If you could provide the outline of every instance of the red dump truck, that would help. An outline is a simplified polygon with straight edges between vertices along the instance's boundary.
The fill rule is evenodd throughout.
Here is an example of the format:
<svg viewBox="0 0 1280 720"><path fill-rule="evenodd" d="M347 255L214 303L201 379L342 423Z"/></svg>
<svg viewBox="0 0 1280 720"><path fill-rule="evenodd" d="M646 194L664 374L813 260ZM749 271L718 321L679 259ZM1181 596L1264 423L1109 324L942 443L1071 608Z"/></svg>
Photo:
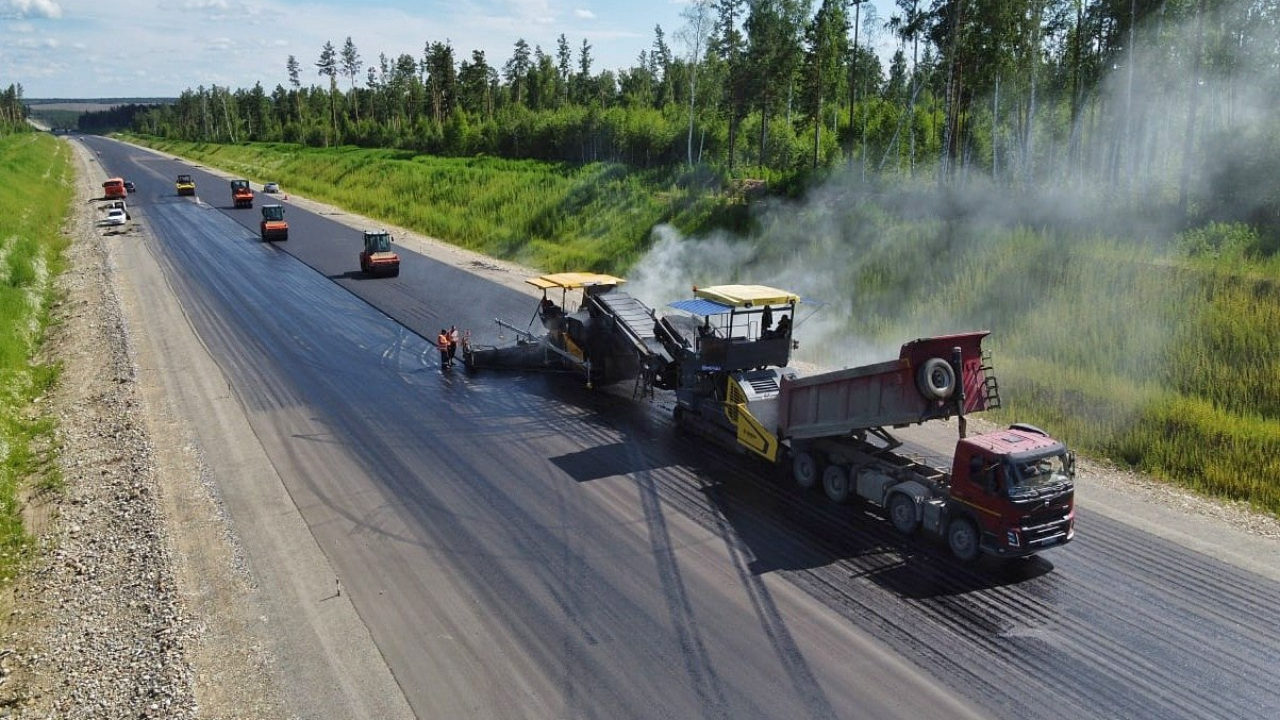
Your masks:
<svg viewBox="0 0 1280 720"><path fill-rule="evenodd" d="M123 178L114 177L108 179L102 184L103 190L103 199L109 200L124 199L127 195L127 190Z"/></svg>
<svg viewBox="0 0 1280 720"><path fill-rule="evenodd" d="M1022 424L982 435L967 436L965 414L999 406L998 385L980 345L987 331L919 339L902 345L897 359L803 378L786 364L796 344L791 333L799 296L764 286L733 285L695 289L695 298L671 304L688 315L664 317L656 323L655 333L667 350L654 372L676 386L676 420L683 426L784 467L802 489L820 485L831 500L841 503L857 498L878 507L895 528L906 534L922 532L945 540L955 557L970 562L983 553L1001 557L1025 557L1072 540L1074 533L1074 456L1065 445L1036 428ZM959 418L959 438L948 462L933 464L905 453L890 429L951 417Z"/></svg>

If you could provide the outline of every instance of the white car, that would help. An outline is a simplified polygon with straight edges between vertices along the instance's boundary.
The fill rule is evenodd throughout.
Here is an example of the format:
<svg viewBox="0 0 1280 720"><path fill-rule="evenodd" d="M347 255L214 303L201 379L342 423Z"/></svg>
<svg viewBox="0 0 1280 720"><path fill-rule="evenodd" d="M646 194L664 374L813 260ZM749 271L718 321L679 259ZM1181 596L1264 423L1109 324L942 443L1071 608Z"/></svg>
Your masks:
<svg viewBox="0 0 1280 720"><path fill-rule="evenodd" d="M263 192L267 194L276 194L280 192L279 184L275 182L266 182L263 187Z"/></svg>
<svg viewBox="0 0 1280 720"><path fill-rule="evenodd" d="M107 211L105 224L109 226L121 226L126 224L128 220L128 216L124 209L117 208L113 208Z"/></svg>

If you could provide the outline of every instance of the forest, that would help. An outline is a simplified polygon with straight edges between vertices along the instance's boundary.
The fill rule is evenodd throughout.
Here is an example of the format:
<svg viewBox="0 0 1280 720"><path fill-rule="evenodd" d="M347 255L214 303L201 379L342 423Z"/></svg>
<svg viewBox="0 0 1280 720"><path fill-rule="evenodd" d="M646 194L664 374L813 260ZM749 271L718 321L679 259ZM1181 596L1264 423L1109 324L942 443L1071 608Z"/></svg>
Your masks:
<svg viewBox="0 0 1280 720"><path fill-rule="evenodd" d="M0 135L5 135L25 129L26 125L25 121L26 117L25 109L22 100L22 86L18 84L10 84L6 89L0 92Z"/></svg>
<svg viewBox="0 0 1280 720"><path fill-rule="evenodd" d="M629 69L596 70L590 43L560 36L555 48L532 47L516 38L509 58L488 58L482 50L466 53L444 41L425 41L421 56L365 56L351 38L319 48L315 58L287 57L288 87L200 87L183 92L176 102L136 113L133 130L153 137L204 142L283 141L313 147L355 145L451 156L483 155L579 163L616 162L637 166L701 165L721 177L757 178L784 189L844 165L869 182L912 180L954 184L977 178L1016 188L1065 184L1102 192L1108 203L1173 211L1181 221L1242 220L1273 232L1279 203L1261 180L1274 176L1280 143L1267 120L1280 80L1277 34L1280 9L1272 0L900 0L887 19L859 0L699 0L686 7L683 26L670 35L660 27ZM887 38L897 45L887 68L872 49Z"/></svg>

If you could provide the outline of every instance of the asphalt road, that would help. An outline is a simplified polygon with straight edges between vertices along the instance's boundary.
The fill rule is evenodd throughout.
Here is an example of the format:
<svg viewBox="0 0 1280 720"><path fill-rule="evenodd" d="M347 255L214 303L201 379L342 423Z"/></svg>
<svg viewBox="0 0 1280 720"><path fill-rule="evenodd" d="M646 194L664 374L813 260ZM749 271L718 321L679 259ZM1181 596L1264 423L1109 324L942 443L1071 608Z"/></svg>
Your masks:
<svg viewBox="0 0 1280 720"><path fill-rule="evenodd" d="M94 138L104 167L137 183L130 211L154 233L154 253L200 339L226 376L263 449L417 717L773 718L777 717L1280 718L1280 583L1082 508L1075 543L1024 564L958 567L931 543L905 541L859 507L836 507L776 483L767 468L680 436L660 410L556 377L464 374L439 370L429 338L442 326L478 327L531 313L529 297L402 248L401 276L369 281L356 274L359 234L332 219L289 206L290 241L271 245L256 239L257 210L232 210L226 180L179 162ZM199 201L172 195L177 172L196 176Z"/></svg>

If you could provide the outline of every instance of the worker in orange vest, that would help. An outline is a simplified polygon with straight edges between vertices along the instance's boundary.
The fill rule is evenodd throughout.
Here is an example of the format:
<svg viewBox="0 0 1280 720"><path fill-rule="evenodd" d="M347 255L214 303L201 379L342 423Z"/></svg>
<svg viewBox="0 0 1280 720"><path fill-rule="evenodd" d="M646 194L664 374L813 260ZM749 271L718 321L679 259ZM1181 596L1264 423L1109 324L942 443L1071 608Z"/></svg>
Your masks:
<svg viewBox="0 0 1280 720"><path fill-rule="evenodd" d="M446 368L453 366L450 356L450 337L448 331L442 328L437 338L437 346L440 353L441 367Z"/></svg>

